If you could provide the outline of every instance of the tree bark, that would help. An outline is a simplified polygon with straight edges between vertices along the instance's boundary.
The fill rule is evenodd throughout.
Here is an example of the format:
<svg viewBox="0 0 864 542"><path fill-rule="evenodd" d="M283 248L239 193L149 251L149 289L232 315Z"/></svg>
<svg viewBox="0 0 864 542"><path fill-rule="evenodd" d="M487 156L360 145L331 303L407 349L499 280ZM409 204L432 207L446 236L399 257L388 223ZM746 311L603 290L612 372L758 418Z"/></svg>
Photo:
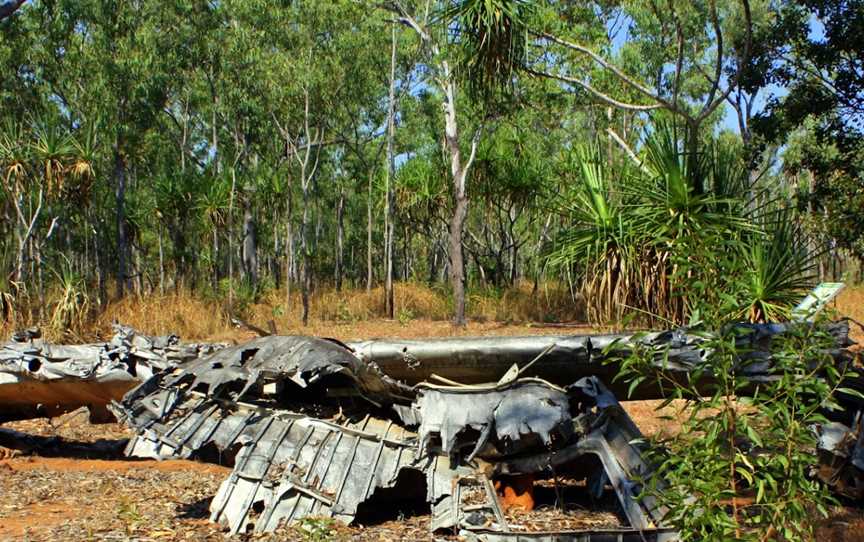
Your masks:
<svg viewBox="0 0 864 542"><path fill-rule="evenodd" d="M10 16L24 4L26 0L11 0L0 5L0 21Z"/></svg>
<svg viewBox="0 0 864 542"><path fill-rule="evenodd" d="M442 61L442 84L445 95L443 107L445 122L445 145L449 153L454 195L454 209L449 225L450 261L450 277L454 300L454 310L453 325L463 328L466 324L465 289L465 268L463 248L463 232L469 204L466 186L467 175L475 156L480 132L476 132L472 140L471 152L467 163L463 164L459 142L459 134L455 103L455 91L448 62Z"/></svg>
<svg viewBox="0 0 864 542"><path fill-rule="evenodd" d="M344 188L340 187L339 196L336 211L336 223L337 227L336 238L335 271L335 286L337 292L341 292L343 276L344 229L344 209L345 197Z"/></svg>
<svg viewBox="0 0 864 542"><path fill-rule="evenodd" d="M251 207L251 196L246 196L243 201L244 211L242 257L244 272L246 278L253 289L257 289L258 279L258 266L257 243L254 218Z"/></svg>
<svg viewBox="0 0 864 542"><path fill-rule="evenodd" d="M234 269L233 224L233 217L234 197L236 186L236 159L234 164L231 169L231 187L229 197L228 222L227 234L228 249L227 253L228 261L228 306L233 309L234 289Z"/></svg>
<svg viewBox="0 0 864 542"><path fill-rule="evenodd" d="M118 143L114 153L114 181L116 210L117 244L117 259L116 294L118 299L123 298L125 290L131 288L129 282L128 263L130 258L128 230L125 213L125 199L127 178L126 163Z"/></svg>
<svg viewBox="0 0 864 542"><path fill-rule="evenodd" d="M159 269L159 289L160 295L164 295L164 284L165 276L164 261L163 238L163 227L160 220L158 227L158 247Z"/></svg>
<svg viewBox="0 0 864 542"><path fill-rule="evenodd" d="M393 280L393 250L394 236L393 211L394 197L392 185L395 174L395 160L393 147L395 126L395 82L396 50L397 38L395 24L391 30L391 58L389 86L387 126L387 169L385 177L385 190L386 194L385 215L385 311L388 318L393 319L395 315L395 302Z"/></svg>
<svg viewBox="0 0 864 542"><path fill-rule="evenodd" d="M455 105L455 91L453 77L447 60L440 60L435 67L435 82L444 94L443 110L445 123L445 146L450 156L451 179L454 191L454 212L449 224L450 258L450 276L454 299L454 315L453 322L456 327L466 326L465 307L465 275L462 236L469 203L466 188L466 178L475 157L480 134L479 128L472 139L470 155L467 161L463 164L460 152L458 123ZM428 46L433 59L440 58L441 52L437 42L397 3L394 7L400 15L400 21L413 29Z"/></svg>
<svg viewBox="0 0 864 542"><path fill-rule="evenodd" d="M371 292L373 280L372 246L373 228L373 175L370 173L368 180L367 203L367 270L366 287L367 293Z"/></svg>
<svg viewBox="0 0 864 542"><path fill-rule="evenodd" d="M308 326L309 308L309 293L311 285L311 259L308 245L309 231L309 216L308 182L305 179L305 166L302 174L304 179L301 185L302 190L303 208L301 223L301 248L302 258L301 275L302 307L302 322L304 326Z"/></svg>

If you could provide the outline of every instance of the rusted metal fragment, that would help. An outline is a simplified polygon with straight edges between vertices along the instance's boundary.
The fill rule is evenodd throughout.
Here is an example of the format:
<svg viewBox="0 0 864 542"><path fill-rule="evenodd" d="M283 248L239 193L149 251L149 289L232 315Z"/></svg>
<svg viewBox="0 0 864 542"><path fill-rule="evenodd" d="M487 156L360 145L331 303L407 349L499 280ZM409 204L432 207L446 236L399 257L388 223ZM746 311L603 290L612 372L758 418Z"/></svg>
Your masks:
<svg viewBox="0 0 864 542"><path fill-rule="evenodd" d="M72 346L51 344L38 337L38 332L16 333L11 341L0 346L0 422L40 417L52 417L86 406L91 410L91 418L101 416L110 402L121 398L129 389L160 371L216 351L221 345L180 345L177 336L149 337L124 326L115 326L115 335L109 342Z"/></svg>

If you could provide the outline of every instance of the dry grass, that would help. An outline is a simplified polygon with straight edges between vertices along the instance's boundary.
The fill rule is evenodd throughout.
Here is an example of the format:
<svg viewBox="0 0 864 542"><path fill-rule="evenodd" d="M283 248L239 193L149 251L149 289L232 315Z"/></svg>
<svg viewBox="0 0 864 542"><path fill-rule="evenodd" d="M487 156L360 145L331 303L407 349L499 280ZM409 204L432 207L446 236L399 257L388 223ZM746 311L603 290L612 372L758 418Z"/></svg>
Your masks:
<svg viewBox="0 0 864 542"><path fill-rule="evenodd" d="M832 306L840 316L848 317L857 322L864 323L864 285L846 286L838 296ZM853 324L850 329L850 335L852 339L859 343L864 343L864 331L860 326Z"/></svg>
<svg viewBox="0 0 864 542"><path fill-rule="evenodd" d="M396 319L385 319L383 288L336 291L322 288L310 297L310 325L302 326L300 294L295 289L287 303L284 291L274 290L266 293L255 303L238 303L235 315L264 328L271 319L280 334L298 334L330 336L346 339L377 337L429 337L459 335L562 333L562 329L537 327L537 323L555 321L575 321L582 310L566 290L557 286L548 286L533 294L531 284L523 283L502 292L488 291L471 293L468 303L470 323L465 329L454 329L449 322L453 304L445 290L416 283L397 283L395 289ZM119 322L151 334L175 333L186 340L241 341L253 336L246 330L234 328L230 323L228 305L216 300L203 299L188 292L179 292L175 294L140 296L131 295L120 301L110 303L103 312L92 319L80 335L83 341L110 337L112 323ZM64 340L64 332L43 323L43 331L51 340ZM0 334L6 336L23 325L19 322L0 323Z"/></svg>
<svg viewBox="0 0 864 542"><path fill-rule="evenodd" d="M152 461L129 461L113 457L86 459L78 457L39 457L26 455L0 461L0 496L0 540L115 539L190 540L227 540L222 529L206 520L208 502L226 473L213 466L182 461L178 470ZM447 295L421 284L399 284L395 293L402 318L383 320L383 293L380 289L342 292L320 291L312 299L312 320L306 329L300 324L300 296L294 295L286 308L283 292L274 292L246 308L244 317L260 326L273 319L280 333L299 333L336 337L346 340L377 337L429 337L459 335L520 335L586 333L591 329L564 329L530 324L548 319L575 320L579 309L565 292L552 288L532 297L530 285L522 285L509 291L475 294L469 299L472 319L467 328L456 330L448 322L450 307ZM109 305L106 311L91 323L93 336L110 334L110 325L115 319L151 333L176 333L188 340L246 340L253 334L230 327L222 304L184 294L129 299ZM3 425L32 434L60 438L85 445L101 438L114 441L130 436L129 430L117 424L91 426L80 411L54 420L35 420ZM334 540L430 540L426 516L415 516L370 527L337 528L331 535ZM843 541L862 540L864 513L860 508L836 507L828 520L819 521L817 539ZM646 435L673 434L680 429L680 421L659 419L660 414L675 415L674 405L657 412L659 401L628 402L624 406ZM839 313L864 322L864 287L848 287L835 303ZM297 530L282 530L259 540L304 540ZM0 326L0 331L8 333L12 328ZM864 341L859 329L857 340Z"/></svg>
<svg viewBox="0 0 864 542"><path fill-rule="evenodd" d="M187 293L181 293L177 295L129 296L120 301L109 304L105 311L94 320L92 327L92 334L101 337L111 336L111 323L117 322L132 326L149 334L165 334L174 333L184 338L201 340L206 337L217 337L230 331L229 323L218 304L197 299Z"/></svg>

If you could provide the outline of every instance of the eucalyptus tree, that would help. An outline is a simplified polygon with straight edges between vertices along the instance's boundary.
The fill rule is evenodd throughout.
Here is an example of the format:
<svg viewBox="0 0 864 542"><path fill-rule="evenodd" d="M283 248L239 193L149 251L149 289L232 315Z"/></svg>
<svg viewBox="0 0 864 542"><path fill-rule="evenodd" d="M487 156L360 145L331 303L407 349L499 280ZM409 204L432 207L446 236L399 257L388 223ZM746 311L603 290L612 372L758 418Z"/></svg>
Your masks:
<svg viewBox="0 0 864 542"><path fill-rule="evenodd" d="M110 164L115 207L117 296L121 296L131 283L129 226L126 216L126 201L129 184L130 164L143 158L138 152L144 135L155 126L167 99L177 61L175 52L180 45L170 37L171 16L159 6L149 3L58 2L58 4L38 4L45 17L62 17L74 30L66 36L64 48L68 53L57 66L69 71L64 77L65 88L76 89L66 105L75 117L87 119L101 118L106 131L102 136L111 146Z"/></svg>
<svg viewBox="0 0 864 542"><path fill-rule="evenodd" d="M609 9L603 2L575 5L557 2L545 3L528 0L456 0L446 12L448 19L457 23L463 51L463 65L474 87L488 88L495 86L509 88L518 73L560 81L563 88L615 109L638 113L662 110L674 115L688 128L688 152L696 155L701 125L716 119L715 113L728 99L742 77L742 70L734 68L747 63L751 51L752 17L749 0L719 4L713 0L703 4L674 1L661 5L654 2L624 2ZM598 35L608 38L607 29L623 24L627 38L620 47L608 39L597 41ZM638 54L640 70L627 70L627 60ZM724 29L738 27L733 40L725 40ZM646 71L655 73L655 84L648 83L643 75ZM633 154L620 137L610 134L629 154ZM705 189L696 175L693 190L700 192Z"/></svg>
<svg viewBox="0 0 864 542"><path fill-rule="evenodd" d="M379 50L376 46L390 41L376 38L381 23L367 16L363 7L347 0L333 3L299 2L273 16L288 30L277 38L263 54L264 64L272 68L268 91L273 98L270 111L272 122L281 138L286 159L298 182L302 204L300 221L302 317L306 323L309 313L309 293L313 283L314 257L312 231L314 187L322 182L318 177L322 170L319 166L329 150L341 146L353 148L356 156L365 154L356 147L363 146L376 126L356 122L357 118L363 119L371 101L379 99L387 84L378 83L382 78L369 67L387 64L385 57L375 58ZM353 132L357 138L343 137L348 132Z"/></svg>
<svg viewBox="0 0 864 542"><path fill-rule="evenodd" d="M456 106L457 90L457 81L446 53L446 28L432 26L433 20L427 4L426 12L419 16L408 10L402 2L397 1L384 4L396 15L398 21L412 30L420 40L427 57L425 61L430 72L428 82L434 85L442 95L442 109L444 121L444 146L449 154L450 172L453 194L453 212L449 227L449 241L450 277L454 301L454 326L466 326L465 295L466 278L463 245L463 232L469 204L467 188L467 179L476 154L482 131L482 125L474 128L470 141L470 149L467 159L463 161L462 146L465 142L460 134L460 124Z"/></svg>

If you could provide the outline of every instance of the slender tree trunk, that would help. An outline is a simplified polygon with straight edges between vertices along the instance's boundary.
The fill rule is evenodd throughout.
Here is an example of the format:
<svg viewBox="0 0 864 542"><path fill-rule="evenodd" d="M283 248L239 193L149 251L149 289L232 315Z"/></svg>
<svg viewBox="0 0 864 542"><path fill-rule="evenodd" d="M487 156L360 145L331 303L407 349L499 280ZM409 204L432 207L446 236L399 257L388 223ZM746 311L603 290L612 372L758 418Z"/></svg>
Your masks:
<svg viewBox="0 0 864 542"><path fill-rule="evenodd" d="M257 289L258 279L258 267L257 244L255 223L251 207L250 197L245 197L243 200L244 213L243 218L243 233L242 256L244 275L253 289Z"/></svg>
<svg viewBox="0 0 864 542"><path fill-rule="evenodd" d="M453 214L449 226L450 256L450 276L454 299L454 325L461 327L466 325L465 310L465 271L462 241L464 225L468 210L468 198L466 188L466 178L475 156L481 130L476 131L472 139L470 155L466 163L462 162L459 141L459 134L455 102L455 90L449 63L445 60L441 60L437 67L436 83L444 94L443 110L445 125L445 146L450 156L451 179L454 190L454 205ZM400 8L399 8L406 21L429 47L433 59L439 58L441 54L440 47L424 29Z"/></svg>
<svg viewBox="0 0 864 542"><path fill-rule="evenodd" d="M290 300L292 281L296 278L295 271L294 244L293 236L291 215L289 206L289 214L286 223L286 249L287 253L286 260L286 295L285 300L287 311L291 305L291 298ZM290 206L290 197L289 199L289 204Z"/></svg>
<svg viewBox="0 0 864 542"><path fill-rule="evenodd" d="M118 298L122 298L126 289L130 289L128 268L129 258L129 244L128 231L125 213L125 200L127 177L125 158L123 157L119 142L114 152L114 179L116 210L117 244L117 275L116 294Z"/></svg>
<svg viewBox="0 0 864 542"><path fill-rule="evenodd" d="M402 265L403 271L402 280L407 282L411 273L411 267L412 261L410 255L410 251L411 237L409 233L409 229L407 225L405 225L403 231L403 242L404 252Z"/></svg>
<svg viewBox="0 0 864 542"><path fill-rule="evenodd" d="M37 289L38 301L38 310L39 320L44 319L46 311L45 312L46 307L45 292L43 276L42 243L33 239L33 258L36 268Z"/></svg>
<svg viewBox="0 0 864 542"><path fill-rule="evenodd" d="M165 278L164 258L163 239L163 226L161 221L158 226L158 246L159 268L159 289L160 295L164 296L165 290L164 286Z"/></svg>
<svg viewBox="0 0 864 542"><path fill-rule="evenodd" d="M372 244L373 230L373 175L370 173L368 180L367 203L367 272L366 285L367 293L371 292L373 280L373 253L372 255L373 248Z"/></svg>
<svg viewBox="0 0 864 542"><path fill-rule="evenodd" d="M212 253L211 257L212 263L211 271L212 277L211 279L212 283L212 287L214 292L218 291L219 279L219 253L218 230L217 225L214 218L214 221L211 225L212 229L211 231L212 241Z"/></svg>
<svg viewBox="0 0 864 542"><path fill-rule="evenodd" d="M391 59L389 87L387 127L387 169L385 177L385 241L385 310L388 318L393 319L395 315L395 304L393 282L393 247L394 239L393 206L394 196L392 186L395 174L395 160L393 147L395 126L395 78L396 56L396 27L394 23L391 29Z"/></svg>
<svg viewBox="0 0 864 542"><path fill-rule="evenodd" d="M429 238L431 241L431 246L428 252L428 266L429 264L428 282L430 285L434 284L437 278L438 270L438 242L437 237L431 229L430 230Z"/></svg>
<svg viewBox="0 0 864 542"><path fill-rule="evenodd" d="M303 209L301 221L301 249L302 255L301 278L302 300L302 321L304 326L308 326L309 308L309 294L311 283L311 260L309 248L309 217L308 182L305 178L305 170L303 174L302 189Z"/></svg>
<svg viewBox="0 0 864 542"><path fill-rule="evenodd" d="M466 189L466 177L474 158L479 137L479 131L475 133L472 143L470 156L467 162L463 165L459 143L459 134L455 103L455 92L448 63L443 60L442 65L445 100L443 106L445 121L445 144L450 156L451 173L454 191L454 208L449 227L450 255L450 276L454 299L454 312L453 325L463 328L466 324L465 291L465 266L463 248L463 233L465 220L467 216L469 201Z"/></svg>
<svg viewBox="0 0 864 542"><path fill-rule="evenodd" d="M294 268L295 264L294 253L293 230L292 226L293 220L293 194L291 177L288 173L286 180L286 193L287 199L286 203L285 232L286 237L285 244L286 253L285 264L285 303L286 311L290 309L291 303L290 299L292 282L295 277ZM290 148L290 140L286 134L286 159L290 160L291 156Z"/></svg>
<svg viewBox="0 0 864 542"><path fill-rule="evenodd" d="M231 169L231 187L229 197L228 224L227 230L228 234L228 282L229 286L228 297L228 304L233 310L234 290L234 264L233 229L233 215L234 197L236 186L236 163Z"/></svg>
<svg viewBox="0 0 864 542"><path fill-rule="evenodd" d="M335 271L335 286L337 292L341 292L343 276L344 231L344 210L345 196L344 189L340 185L340 189L336 212L336 223L337 227L336 238Z"/></svg>

